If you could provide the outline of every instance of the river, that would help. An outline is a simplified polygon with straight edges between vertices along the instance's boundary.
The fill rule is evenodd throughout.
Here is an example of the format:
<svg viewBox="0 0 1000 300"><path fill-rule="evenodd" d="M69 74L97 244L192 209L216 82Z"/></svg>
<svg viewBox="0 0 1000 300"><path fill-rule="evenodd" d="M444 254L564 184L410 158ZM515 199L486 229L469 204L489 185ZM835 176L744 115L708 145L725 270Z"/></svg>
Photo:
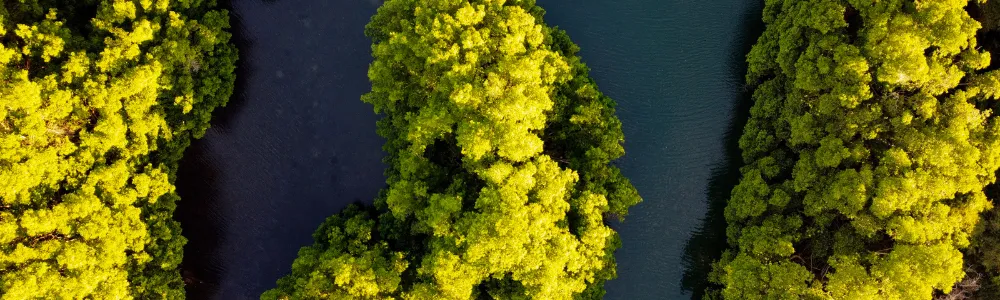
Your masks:
<svg viewBox="0 0 1000 300"><path fill-rule="evenodd" d="M183 198L176 214L189 241L182 267L191 299L252 299L274 285L274 281L287 273L299 247L311 244L311 234L323 219L352 202L369 202L384 185L381 140L375 132L376 114L358 98L370 88L365 71L370 60L370 41L362 35L364 26L379 4L378 0L250 0L233 2L233 24L241 54L236 92L228 107L216 111L212 129L188 150L178 173L178 191ZM582 49L581 54L603 92L616 100L626 136L626 157L616 162L645 198L621 224L615 223L625 245L617 252L619 278L608 283L606 299L686 299L702 289L709 264L725 245L721 209L738 177L739 153L735 143L749 108L743 91L744 56L760 31L760 2L739 0L695 1L672 0L538 0L547 11L546 22L565 29Z"/></svg>

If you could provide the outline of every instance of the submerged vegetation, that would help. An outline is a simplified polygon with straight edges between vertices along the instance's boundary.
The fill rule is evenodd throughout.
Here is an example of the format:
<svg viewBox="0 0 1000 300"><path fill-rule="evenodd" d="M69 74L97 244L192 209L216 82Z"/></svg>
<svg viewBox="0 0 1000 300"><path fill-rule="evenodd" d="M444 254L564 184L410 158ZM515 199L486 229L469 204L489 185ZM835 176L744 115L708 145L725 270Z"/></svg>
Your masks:
<svg viewBox="0 0 1000 300"><path fill-rule="evenodd" d="M616 276L613 252L620 244L616 233L605 224L608 218L624 218L629 207L641 201L635 189L610 162L623 155L621 125L614 113L614 102L599 92L566 33L543 24L543 10L530 0L489 0L467 1L431 0L388 0L368 24L367 35L373 39L372 91L362 98L386 117L378 123L379 133L387 138L387 187L371 208L352 207L328 219L314 234L316 243L301 250L288 276L279 280L276 288L265 293L261 299L366 298L465 299L485 297L553 299L600 298L603 294L603 282Z"/></svg>
<svg viewBox="0 0 1000 300"><path fill-rule="evenodd" d="M191 139L204 135L212 110L225 104L232 93L236 50L230 43L228 12L214 9L215 1L14 0L0 5L0 293L3 299L139 299L183 298L184 289L178 268L185 240L180 234L180 226L172 217L177 197L172 184L177 163Z"/></svg>
<svg viewBox="0 0 1000 300"><path fill-rule="evenodd" d="M995 172L1000 166L1000 123L996 116L1000 73L989 67L992 55L977 45L977 31L981 26L966 10L967 1L766 0L763 18L768 27L748 56L747 82L755 87L752 113L740 142L745 163L740 183L735 187L725 212L730 249L717 264L712 279L722 286L707 296L731 299L927 299L950 292L966 274L961 250L969 246L981 214L992 206L983 189L995 181Z"/></svg>

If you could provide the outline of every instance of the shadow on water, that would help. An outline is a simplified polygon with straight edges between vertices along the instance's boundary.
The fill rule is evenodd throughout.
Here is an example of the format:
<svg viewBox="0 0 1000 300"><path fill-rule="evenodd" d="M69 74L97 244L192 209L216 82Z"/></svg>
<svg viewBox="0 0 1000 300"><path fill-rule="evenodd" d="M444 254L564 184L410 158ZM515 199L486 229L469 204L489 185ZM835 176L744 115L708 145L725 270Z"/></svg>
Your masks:
<svg viewBox="0 0 1000 300"><path fill-rule="evenodd" d="M180 163L175 184L178 194L182 196L174 215L181 224L183 235L188 241L184 248L184 256L180 268L184 283L187 297L193 299L212 299L219 288L219 284L224 268L220 263L222 254L219 250L223 240L227 225L224 218L217 215L222 209L220 185L218 178L222 171L212 162L204 138L192 142ZM224 107L217 108L213 113L212 130L227 131L233 124L234 118L243 110L247 96L241 93L248 85L248 77L252 70L248 60L240 59L237 62L233 95ZM243 31L243 23L239 15L235 14L230 1L221 1L220 6L230 12L231 40L238 49L240 57L248 57L253 43ZM268 4L278 0L265 0Z"/></svg>
<svg viewBox="0 0 1000 300"><path fill-rule="evenodd" d="M184 195L201 194L201 199L193 197L182 197L175 214L175 219L181 222L183 235L189 240L184 249L184 257L180 268L185 284L185 289L188 296L193 299L205 299L212 298L212 293L218 289L217 283L221 277L223 269L218 263L220 254L218 250L223 238L221 228L227 225L220 218L211 214L219 210L220 201L202 201L198 203L192 203L184 201L214 200L220 199L215 195L219 194L217 178L220 171L205 160L197 159L203 156L205 149L196 142L185 153L186 157L178 172L177 189L179 194Z"/></svg>
<svg viewBox="0 0 1000 300"><path fill-rule="evenodd" d="M692 299L700 299L704 296L705 290L712 284L707 280L712 268L712 263L719 259L727 247L726 232L727 224L723 213L733 188L739 182L741 175L739 170L743 163L739 146L739 140L749 116L750 109L754 103L751 98L752 90L747 89L740 94L740 98L734 106L733 116L724 137L725 159L714 167L707 188L708 210L699 227L686 242L683 255L684 273L681 280L681 287L684 291L692 293ZM755 9L750 9L750 13L742 15L741 26L744 32L739 37L738 48L733 49L730 64L735 72L730 75L738 82L742 82L747 69L745 55L749 52L757 38L763 32L764 26L760 15L762 3L758 3Z"/></svg>

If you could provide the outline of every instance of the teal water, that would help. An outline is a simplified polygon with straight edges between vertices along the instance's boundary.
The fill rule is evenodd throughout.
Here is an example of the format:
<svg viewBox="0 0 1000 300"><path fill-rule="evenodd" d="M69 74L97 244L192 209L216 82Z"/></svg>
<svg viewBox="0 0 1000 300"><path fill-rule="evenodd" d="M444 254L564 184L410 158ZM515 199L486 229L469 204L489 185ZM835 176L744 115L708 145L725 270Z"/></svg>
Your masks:
<svg viewBox="0 0 1000 300"><path fill-rule="evenodd" d="M760 31L761 2L739 0L687 1L683 0L538 0L547 11L546 22L563 28L582 49L581 54L602 91L617 101L619 118L623 121L626 156L617 163L645 200L632 209L625 222L614 226L621 235L623 246L616 254L619 278L608 283L606 299L685 299L702 290L709 265L725 245L721 209L738 177L739 153L735 143L745 119L741 112L747 111L743 89L746 53ZM686 284L683 279L686 271L689 275Z"/></svg>
<svg viewBox="0 0 1000 300"><path fill-rule="evenodd" d="M188 239L183 270L191 299L253 299L288 271L299 247L311 244L311 233L324 219L354 201L370 201L384 184L381 145L384 141L375 134L375 114L358 98L370 88L366 75L370 45L362 31L380 0L250 0L233 2L234 24L241 54L238 87L230 106L219 112L208 134L189 149L180 169L178 191L183 198L177 213ZM709 264L725 246L721 209L738 176L739 152L734 145L748 109L743 92L744 55L759 32L760 1L728 0L696 1L668 0L538 0L547 11L546 22L569 31L602 91L616 100L626 136L626 157L616 162L645 198L622 223L612 224L621 235L624 246L617 252L619 278L608 283L606 299L688 299L703 289Z"/></svg>

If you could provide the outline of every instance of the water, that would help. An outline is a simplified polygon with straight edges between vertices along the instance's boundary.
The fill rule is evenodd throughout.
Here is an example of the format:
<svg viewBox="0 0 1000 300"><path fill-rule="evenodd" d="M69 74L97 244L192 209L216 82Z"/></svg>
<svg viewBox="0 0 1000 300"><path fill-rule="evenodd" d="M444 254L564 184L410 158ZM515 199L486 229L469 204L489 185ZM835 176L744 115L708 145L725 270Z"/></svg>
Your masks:
<svg viewBox="0 0 1000 300"><path fill-rule="evenodd" d="M581 54L602 91L618 102L618 115L623 122L626 156L617 163L644 198L644 202L634 207L625 222L616 226L624 245L616 254L619 278L608 283L606 299L691 299L690 290L701 292L710 262L725 246L724 222L721 213L730 190L738 179L740 159L736 143L746 117L738 114L749 110L743 93L745 54L760 31L761 2L740 0L689 1L684 0L538 0L548 12L546 22L564 29L582 49ZM686 266L690 280L681 285ZM714 207L709 215L710 202Z"/></svg>
<svg viewBox="0 0 1000 300"><path fill-rule="evenodd" d="M353 201L370 201L384 185L381 144L385 141L376 134L376 117L370 105L360 102L360 96L371 88L366 75L370 60L370 42L363 34L364 26L379 4L366 0L312 1L234 1L233 27L238 28L240 56L237 90L229 105L217 113L209 133L189 149L179 171L178 190L182 198L177 214L189 243L186 247L183 275L189 282L189 296L193 299L249 299L274 286L276 279L288 273L299 248L312 243L311 234L323 220Z"/></svg>
<svg viewBox="0 0 1000 300"><path fill-rule="evenodd" d="M177 212L189 240L183 268L191 299L254 299L288 271L298 248L311 243L310 235L323 219L353 201L370 201L383 185L380 139L375 133L375 114L358 97L370 88L365 73L370 59L368 42L362 29L379 4L378 0L282 0L274 1L234 1L234 25L240 28L240 81L230 106L219 112L208 135L190 148L180 170L178 188L184 200ZM740 0L693 1L671 0L538 0L547 11L546 21L567 30L582 49L582 53L602 91L619 102L618 113L624 124L627 156L617 162L645 199L622 224L614 224L625 244L618 252L619 278L607 284L607 299L685 299L704 288L708 265L725 245L721 207L738 177L739 155L735 142L749 108L743 93L744 54L759 32L760 3Z"/></svg>

